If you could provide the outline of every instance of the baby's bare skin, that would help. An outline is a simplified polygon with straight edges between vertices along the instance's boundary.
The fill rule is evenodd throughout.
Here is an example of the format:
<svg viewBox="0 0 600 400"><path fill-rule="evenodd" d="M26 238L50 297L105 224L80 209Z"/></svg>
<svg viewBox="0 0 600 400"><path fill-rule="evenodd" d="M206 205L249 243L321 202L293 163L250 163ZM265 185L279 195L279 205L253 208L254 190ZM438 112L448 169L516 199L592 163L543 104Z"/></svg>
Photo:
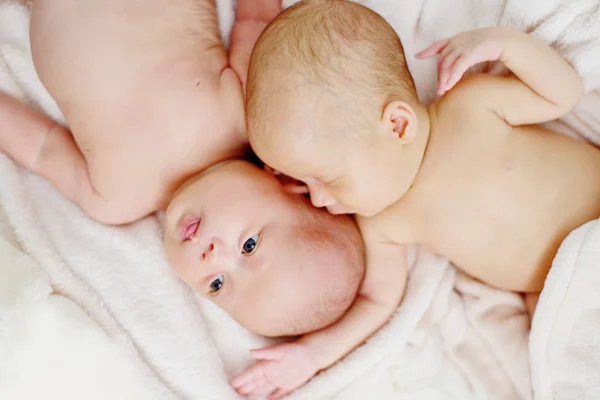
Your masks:
<svg viewBox="0 0 600 400"><path fill-rule="evenodd" d="M592 146L532 125L562 116L574 106L583 93L581 81L572 68L546 45L516 31L499 28L464 33L435 45L421 53L421 58L442 53L440 61L440 92L444 93L452 88L439 102L428 108L429 138L419 172L409 191L391 207L371 219L368 223L392 234L397 243L419 243L446 257L470 275L498 288L527 293L539 293L559 246L568 234L577 227L600 216L600 151ZM500 59L516 75L506 78L475 74L456 84L467 67L486 59ZM445 60L459 58L453 65Z"/></svg>
<svg viewBox="0 0 600 400"><path fill-rule="evenodd" d="M373 60L384 60L401 66L399 59L389 57L382 49L402 50L372 34L376 29L386 29L386 22L372 18L373 12L352 2L336 1L329 3L305 1L283 13L258 41L249 74L249 141L259 157L274 169L306 184L314 205L338 214L355 214L366 246L367 270L353 307L336 323L323 330L299 338L295 349L269 364L256 364L239 378L240 384L253 385L251 393L261 392L260 378L284 393L296 388L321 369L327 368L368 338L390 318L402 297L406 283L406 244L419 244L451 261L460 269L491 286L529 294L528 307L531 311L562 240L577 227L600 216L600 149L534 126L563 116L573 108L583 94L583 85L575 70L545 43L509 28L490 28L467 32L440 41L416 56L420 58L438 56L440 101L425 108L408 89L376 92L364 88L380 83L382 74ZM469 67L485 61L501 61L514 75L503 77L476 74L458 82ZM295 19L300 21L295 28L311 40L283 42L283 20L289 24ZM315 59L311 68L296 67L287 61L288 53L299 53L303 63ZM368 28L357 34L343 27L356 21L361 13ZM337 50L344 62L322 60L330 56L319 51L321 42L324 48ZM322 28L321 21L333 14L343 22ZM273 87L270 82L286 82L287 90ZM269 81L259 79L259 73L270 73ZM401 79L401 70L390 79ZM306 43L317 43L312 47L301 47ZM328 48L331 38L338 41Z"/></svg>
<svg viewBox="0 0 600 400"><path fill-rule="evenodd" d="M251 48L262 27L275 15L277 2L266 2L264 7L239 7L229 60L219 36L214 0L150 1L107 1L37 0L32 4L31 43L34 64L42 82L55 99L67 122L68 130L0 92L0 120L6 128L0 136L0 149L22 165L50 180L61 192L81 206L85 212L98 221L111 224L129 223L165 207L178 186L193 175L220 161L242 156L247 149L242 84L229 62L245 73Z"/></svg>
<svg viewBox="0 0 600 400"><path fill-rule="evenodd" d="M217 28L216 10L212 1L185 0L176 2L162 0L106 1L36 0L32 8L31 39L33 59L40 78L58 104L86 161L92 186L105 201L117 204L123 210L115 222L129 222L166 206L174 190L185 178L219 161L239 155L245 143L241 86L236 75L228 66L227 54L221 43Z"/></svg>
<svg viewBox="0 0 600 400"><path fill-rule="evenodd" d="M364 221L380 230L383 237L398 243L419 243L451 260L465 272L495 287L520 292L539 292L560 244L573 229L600 216L600 152L592 146L549 131L534 127L511 127L493 112L481 112L481 99L473 89L476 81L487 77L473 77L462 82L438 103L430 107L431 133L424 163L413 188L400 201L376 216Z"/></svg>

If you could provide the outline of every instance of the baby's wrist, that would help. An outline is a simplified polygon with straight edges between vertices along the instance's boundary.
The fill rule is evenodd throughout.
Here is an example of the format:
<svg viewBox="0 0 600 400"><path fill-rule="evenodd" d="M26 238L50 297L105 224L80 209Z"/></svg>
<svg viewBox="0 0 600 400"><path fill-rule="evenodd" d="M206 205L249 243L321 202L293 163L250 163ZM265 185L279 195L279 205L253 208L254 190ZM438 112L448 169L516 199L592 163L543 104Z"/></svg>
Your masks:
<svg viewBox="0 0 600 400"><path fill-rule="evenodd" d="M336 361L336 360L330 362L326 350L317 345L311 338L312 335L309 334L304 336L298 340L298 344L303 346L308 356L312 361L317 371L323 370Z"/></svg>
<svg viewBox="0 0 600 400"><path fill-rule="evenodd" d="M490 28L493 32L493 37L496 42L500 44L501 51L499 61L506 63L509 58L513 48L516 43L518 45L519 40L519 36L524 35L523 33L512 28L499 26L501 27L494 27Z"/></svg>

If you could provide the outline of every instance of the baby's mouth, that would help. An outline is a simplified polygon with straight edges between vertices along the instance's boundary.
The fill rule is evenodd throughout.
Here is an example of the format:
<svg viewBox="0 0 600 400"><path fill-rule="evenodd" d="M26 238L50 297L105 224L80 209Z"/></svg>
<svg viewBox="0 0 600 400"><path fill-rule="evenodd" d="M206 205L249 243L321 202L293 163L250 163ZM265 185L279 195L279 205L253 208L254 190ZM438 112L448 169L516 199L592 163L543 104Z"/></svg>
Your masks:
<svg viewBox="0 0 600 400"><path fill-rule="evenodd" d="M184 223L181 228L180 233L181 239L184 241L189 240L194 237L198 229L200 221L200 218L194 218L196 219L189 220L185 222Z"/></svg>

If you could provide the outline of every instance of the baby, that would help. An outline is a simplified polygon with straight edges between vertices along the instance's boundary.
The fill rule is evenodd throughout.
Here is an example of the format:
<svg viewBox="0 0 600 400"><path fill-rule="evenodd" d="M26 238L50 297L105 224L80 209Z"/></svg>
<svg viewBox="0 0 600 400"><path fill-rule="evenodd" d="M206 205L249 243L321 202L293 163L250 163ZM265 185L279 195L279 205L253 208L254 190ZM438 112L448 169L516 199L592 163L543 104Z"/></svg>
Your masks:
<svg viewBox="0 0 600 400"><path fill-rule="evenodd" d="M367 270L355 303L344 317L327 329L302 337L295 343L262 350L271 355L270 362L259 362L232 383L243 394L266 392L277 398L303 384L318 371L332 365L382 326L390 317L403 295L407 275L405 244L418 243L447 258L465 272L497 288L534 294L539 292L559 246L569 232L600 215L600 151L589 145L530 125L564 116L579 100L584 90L576 72L547 45L525 34L505 28L490 28L468 32L440 41L418 55L419 59L438 55L440 101L427 107L419 103L400 40L392 28L376 13L356 3L339 0L303 1L281 13L260 36L251 58L247 90L247 119L250 143L259 157L273 169L305 183L314 205L327 208L332 214L354 213L366 244ZM468 68L483 61L502 61L514 75L504 77L476 74L459 81Z"/></svg>
<svg viewBox="0 0 600 400"><path fill-rule="evenodd" d="M0 135L0 149L21 164L51 181L62 193L75 202L91 217L103 223L122 224L135 221L167 206L173 194L185 180L215 163L244 155L248 147L245 126L243 88L239 76L246 77L247 61L254 42L268 21L278 13L280 7L279 0L262 1L259 7L241 1L237 13L238 20L232 33L230 61L220 38L214 0L155 0L89 0L82 2L67 0L35 0L32 5L30 34L33 60L39 77L62 111L70 131L0 92L0 119L3 129Z"/></svg>
<svg viewBox="0 0 600 400"><path fill-rule="evenodd" d="M69 130L0 92L0 150L28 168L49 180L94 219L107 224L126 224L166 207L165 246L168 259L181 278L224 309L248 329L270 336L295 335L324 327L338 319L351 304L364 273L363 245L358 229L350 217L331 217L326 211L315 209L304 196L289 195L275 177L245 161L223 162L244 154L247 149L242 84L230 64L218 33L215 3L210 0L155 1L89 0L82 2L67 0L36 0L32 6L31 43L34 62L39 76L65 116ZM237 11L238 20L232 33L231 64L245 77L252 46L268 20L278 13L279 1L262 1L259 7L240 0Z"/></svg>
<svg viewBox="0 0 600 400"><path fill-rule="evenodd" d="M179 276L202 295L210 299L246 328L265 336L282 336L297 335L322 328L337 320L351 306L364 273L364 257L362 240L354 222L349 217L341 218L313 207L307 197L291 193L271 174L245 161L238 160L219 163L191 179L176 193L167 210L164 241L167 257Z"/></svg>

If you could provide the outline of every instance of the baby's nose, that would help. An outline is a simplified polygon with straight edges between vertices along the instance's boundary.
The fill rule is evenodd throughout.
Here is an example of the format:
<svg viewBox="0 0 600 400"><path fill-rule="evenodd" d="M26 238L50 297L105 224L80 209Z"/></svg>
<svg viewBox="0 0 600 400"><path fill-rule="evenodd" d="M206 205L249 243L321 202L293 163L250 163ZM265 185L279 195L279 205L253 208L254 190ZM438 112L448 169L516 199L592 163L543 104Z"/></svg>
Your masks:
<svg viewBox="0 0 600 400"><path fill-rule="evenodd" d="M310 197L313 205L318 208L325 207L333 204L333 199L329 196L321 192L313 192Z"/></svg>
<svg viewBox="0 0 600 400"><path fill-rule="evenodd" d="M214 262L217 256L218 249L217 248L217 244L215 240L211 240L208 244L202 253L200 257L202 261L210 262Z"/></svg>

